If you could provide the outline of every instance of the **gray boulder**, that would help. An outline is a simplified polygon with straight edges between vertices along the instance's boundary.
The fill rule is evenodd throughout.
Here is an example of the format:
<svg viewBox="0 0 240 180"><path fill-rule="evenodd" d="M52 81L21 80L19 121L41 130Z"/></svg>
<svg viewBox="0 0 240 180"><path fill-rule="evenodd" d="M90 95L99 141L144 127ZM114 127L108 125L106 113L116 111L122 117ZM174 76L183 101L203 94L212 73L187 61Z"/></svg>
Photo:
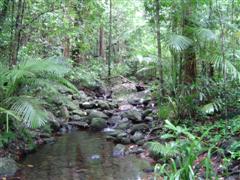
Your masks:
<svg viewBox="0 0 240 180"><path fill-rule="evenodd" d="M115 101L111 101L113 102L109 102L109 105L111 109L116 108L118 108L118 103Z"/></svg>
<svg viewBox="0 0 240 180"><path fill-rule="evenodd" d="M144 118L145 117L151 114L152 113L152 109L146 109L143 113Z"/></svg>
<svg viewBox="0 0 240 180"><path fill-rule="evenodd" d="M107 127L107 124L105 119L101 118L92 118L90 127L94 130L100 131L101 130L102 130Z"/></svg>
<svg viewBox="0 0 240 180"><path fill-rule="evenodd" d="M75 109L77 110L73 110L72 113L73 115L86 116L88 114L86 112L79 109Z"/></svg>
<svg viewBox="0 0 240 180"><path fill-rule="evenodd" d="M148 116L144 118L144 121L152 122L154 119L153 117L149 116Z"/></svg>
<svg viewBox="0 0 240 180"><path fill-rule="evenodd" d="M79 93L78 94L74 94L72 97L72 99L82 101L83 100L87 100L88 98L88 97L85 93L84 91L79 91Z"/></svg>
<svg viewBox="0 0 240 180"><path fill-rule="evenodd" d="M99 100L95 102L98 107L103 110L109 110L110 108L110 104L109 106L108 102L101 100Z"/></svg>
<svg viewBox="0 0 240 180"><path fill-rule="evenodd" d="M122 115L127 118L133 122L133 123L137 123L142 122L142 113L136 110L130 110L126 112L124 112L126 113Z"/></svg>
<svg viewBox="0 0 240 180"><path fill-rule="evenodd" d="M131 127L131 132L129 133L133 134L137 131L145 132L145 131L149 130L149 128L147 124L141 123L142 124L137 124L133 125L132 129Z"/></svg>
<svg viewBox="0 0 240 180"><path fill-rule="evenodd" d="M115 129L105 128L107 129L103 129L105 130L103 131L106 135L114 137L118 137L118 135L124 133L124 131L116 129Z"/></svg>
<svg viewBox="0 0 240 180"><path fill-rule="evenodd" d="M100 111L95 110L91 110L88 116L90 120L91 119L96 118L108 119L109 117L104 113Z"/></svg>
<svg viewBox="0 0 240 180"><path fill-rule="evenodd" d="M130 127L130 123L128 122L120 122L117 126L116 128L118 129L125 130L129 128Z"/></svg>
<svg viewBox="0 0 240 180"><path fill-rule="evenodd" d="M4 157L5 158L0 158L0 176L13 176L16 172L18 169L17 164L12 158Z"/></svg>
<svg viewBox="0 0 240 180"><path fill-rule="evenodd" d="M114 147L113 152L113 156L116 157L121 157L125 155L126 151L126 146L125 146L121 144L118 144Z"/></svg>
<svg viewBox="0 0 240 180"><path fill-rule="evenodd" d="M89 126L87 122L77 121L72 121L67 123L70 125L75 126L79 128L88 128Z"/></svg>
<svg viewBox="0 0 240 180"><path fill-rule="evenodd" d="M119 115L114 115L109 119L108 123L109 122L112 126L117 124L117 123L121 121L121 116Z"/></svg>
<svg viewBox="0 0 240 180"><path fill-rule="evenodd" d="M131 143L131 141L129 137L125 137L120 140L121 143L126 145Z"/></svg>
<svg viewBox="0 0 240 180"><path fill-rule="evenodd" d="M86 109L92 109L96 107L95 103L93 102L83 102L85 103L81 103L80 106L81 108Z"/></svg>
<svg viewBox="0 0 240 180"><path fill-rule="evenodd" d="M52 128L56 129L60 128L62 122L57 118L56 118L54 114L50 112L48 112L48 119L50 123L51 127L54 127Z"/></svg>
<svg viewBox="0 0 240 180"><path fill-rule="evenodd" d="M56 142L56 139L54 137L51 137L47 138L43 138L44 143L47 144L52 144Z"/></svg>
<svg viewBox="0 0 240 180"><path fill-rule="evenodd" d="M144 138L144 135L140 132L135 132L133 136L132 135L131 140L135 143L136 143Z"/></svg>
<svg viewBox="0 0 240 180"><path fill-rule="evenodd" d="M81 119L82 118L78 115L74 115L69 118L73 121L80 121Z"/></svg>
<svg viewBox="0 0 240 180"><path fill-rule="evenodd" d="M128 136L129 135L125 132L122 132L118 134L117 137L119 140L120 140Z"/></svg>

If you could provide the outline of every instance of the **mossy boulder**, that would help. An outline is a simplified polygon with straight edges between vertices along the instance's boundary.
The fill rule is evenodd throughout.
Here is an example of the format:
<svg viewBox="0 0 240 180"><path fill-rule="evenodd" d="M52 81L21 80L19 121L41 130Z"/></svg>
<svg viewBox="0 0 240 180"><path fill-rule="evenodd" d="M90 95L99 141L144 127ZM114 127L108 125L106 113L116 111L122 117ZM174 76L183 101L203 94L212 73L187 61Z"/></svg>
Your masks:
<svg viewBox="0 0 240 180"><path fill-rule="evenodd" d="M108 126L107 125L107 124L105 119L101 118L92 118L90 127L94 130L99 131L100 131Z"/></svg>
<svg viewBox="0 0 240 180"><path fill-rule="evenodd" d="M123 116L127 118L133 122L134 123L138 123L142 122L142 113L136 110L130 110L126 112Z"/></svg>
<svg viewBox="0 0 240 180"><path fill-rule="evenodd" d="M95 110L91 110L88 117L89 117L89 119L97 118L108 119L109 117L104 113L100 111Z"/></svg>

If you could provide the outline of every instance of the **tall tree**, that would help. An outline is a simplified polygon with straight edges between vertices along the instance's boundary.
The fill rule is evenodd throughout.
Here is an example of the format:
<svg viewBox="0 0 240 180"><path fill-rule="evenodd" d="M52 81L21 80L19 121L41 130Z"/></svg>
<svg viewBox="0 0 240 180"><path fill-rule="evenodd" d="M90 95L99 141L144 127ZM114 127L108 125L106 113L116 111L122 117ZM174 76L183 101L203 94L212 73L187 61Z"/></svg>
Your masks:
<svg viewBox="0 0 240 180"><path fill-rule="evenodd" d="M184 52L184 83L187 84L192 84L196 82L197 73L197 69L196 54L194 45L190 45ZM194 3L192 0L188 0L184 2L183 3L183 24L182 22L183 30L183 35L191 39L195 38L194 37L194 33L193 29L194 25L193 18L192 19L193 13Z"/></svg>
<svg viewBox="0 0 240 180"><path fill-rule="evenodd" d="M14 32L12 45L11 50L11 65L16 65L17 63L17 59L19 50L21 43L21 33L23 22L24 13L25 7L25 0L19 0L17 6L15 22Z"/></svg>
<svg viewBox="0 0 240 180"><path fill-rule="evenodd" d="M109 49L108 56L108 75L110 78L111 74L111 61L112 51L111 53L112 45L112 0L109 0L109 45L108 49L109 47L108 51Z"/></svg>
<svg viewBox="0 0 240 180"><path fill-rule="evenodd" d="M156 10L156 28L157 40L157 44L158 60L158 69L159 73L160 87L160 95L163 95L163 87L164 89L163 85L164 83L163 74L162 57L161 41L161 37L160 22L160 0L155 0Z"/></svg>
<svg viewBox="0 0 240 180"><path fill-rule="evenodd" d="M209 0L209 19L208 17L209 23L209 28L212 29L213 27L213 4L212 0ZM214 76L214 65L211 61L209 64L208 76L209 78L213 78ZM212 49L213 45L212 41L211 43L210 41L210 49ZM209 56L210 54L212 52L209 52Z"/></svg>

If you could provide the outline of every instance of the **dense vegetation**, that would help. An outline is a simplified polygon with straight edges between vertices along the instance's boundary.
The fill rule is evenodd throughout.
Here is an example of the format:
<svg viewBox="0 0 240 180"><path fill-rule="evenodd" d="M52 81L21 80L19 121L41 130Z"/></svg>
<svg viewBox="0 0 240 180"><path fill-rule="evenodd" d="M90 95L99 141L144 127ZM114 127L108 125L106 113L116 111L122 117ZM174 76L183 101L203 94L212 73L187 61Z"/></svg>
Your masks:
<svg viewBox="0 0 240 180"><path fill-rule="evenodd" d="M29 131L35 128L42 131L51 131L50 124L50 106L56 97L61 97L62 103L68 102L61 92L62 88L77 95L79 87L94 90L96 86L108 85L113 77L126 77L129 81L141 84L151 90L151 97L157 109L157 114L152 131L158 137L156 141L147 142L147 146L151 154L158 162L155 167L156 176L172 179L193 179L197 177L203 177L207 179L214 177L227 177L239 171L240 147L239 135L240 129L240 121L239 110L240 104L239 83L240 79L239 64L240 53L239 46L240 33L239 21L240 1L236 0L143 0L108 0L71 0L67 1L53 0L0 0L0 115L0 148L7 148L8 144L18 139L24 139L30 147L33 143Z"/></svg>

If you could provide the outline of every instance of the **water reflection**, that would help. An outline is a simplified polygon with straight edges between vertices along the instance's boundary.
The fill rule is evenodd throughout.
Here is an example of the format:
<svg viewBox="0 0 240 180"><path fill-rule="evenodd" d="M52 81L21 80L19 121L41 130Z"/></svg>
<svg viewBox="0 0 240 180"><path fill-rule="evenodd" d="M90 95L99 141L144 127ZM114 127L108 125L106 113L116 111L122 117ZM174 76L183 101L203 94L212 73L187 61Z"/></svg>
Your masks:
<svg viewBox="0 0 240 180"><path fill-rule="evenodd" d="M59 138L59 140L54 144L45 145L35 153L28 156L23 163L23 169L16 175L25 180L119 180L134 180L143 179L144 173L143 175L142 169L149 167L149 163L134 156L130 156L123 158L112 158L112 151L114 146L111 142L107 142L101 134L86 132L74 132L76 133L68 134ZM33 164L32 168L28 167Z"/></svg>

